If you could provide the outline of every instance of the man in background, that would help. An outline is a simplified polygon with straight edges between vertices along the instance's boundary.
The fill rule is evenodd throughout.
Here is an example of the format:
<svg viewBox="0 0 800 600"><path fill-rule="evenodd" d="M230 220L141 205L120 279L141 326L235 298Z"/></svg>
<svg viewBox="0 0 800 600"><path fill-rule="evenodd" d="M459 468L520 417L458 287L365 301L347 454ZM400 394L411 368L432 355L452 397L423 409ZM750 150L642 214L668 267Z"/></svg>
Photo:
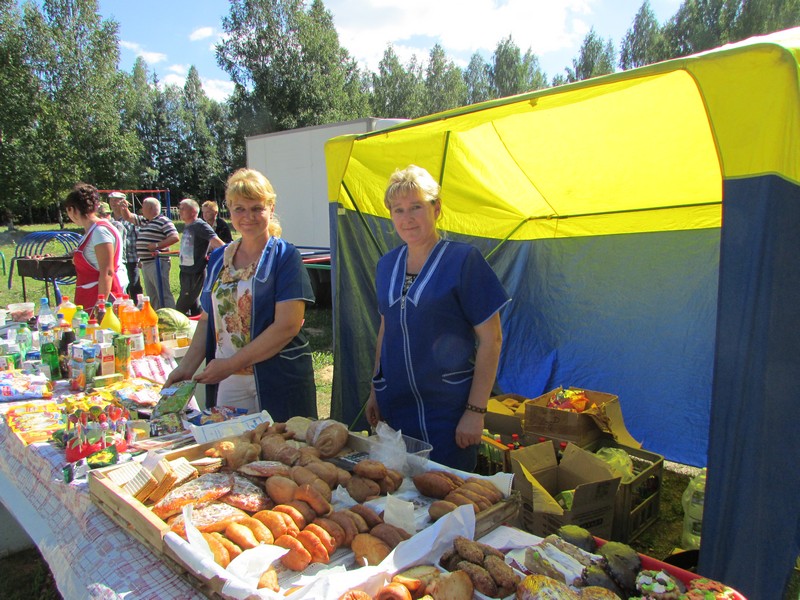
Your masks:
<svg viewBox="0 0 800 600"><path fill-rule="evenodd" d="M213 201L205 201L202 206L202 214L203 220L213 228L216 234L224 243L228 243L232 242L232 234L229 225L218 215L219 211L217 203Z"/></svg>
<svg viewBox="0 0 800 600"><path fill-rule="evenodd" d="M209 252L225 244L206 221L199 218L200 208L197 202L191 199L184 199L179 204L179 214L185 225L182 235L180 250L180 292L176 308L179 312L193 316L200 314L202 310L199 302L199 298L205 279L206 257Z"/></svg>
<svg viewBox="0 0 800 600"><path fill-rule="evenodd" d="M180 239L176 227L165 215L161 214L161 203L155 198L149 197L142 200L141 215L132 214L126 204L120 203L123 218L127 221L136 225L136 253L141 265L144 287L154 309L165 308L175 308L175 300L170 288L169 276L170 272L170 257L159 256L157 252L166 251ZM158 273L159 266L161 276L159 281Z"/></svg>
<svg viewBox="0 0 800 600"><path fill-rule="evenodd" d="M126 267L129 282L126 291L129 297L135 301L143 291L140 278L138 258L136 251L136 230L134 224L124 220L121 205L129 206L125 193L115 191L108 195L112 213L110 221L119 230L123 240L124 253L123 257Z"/></svg>

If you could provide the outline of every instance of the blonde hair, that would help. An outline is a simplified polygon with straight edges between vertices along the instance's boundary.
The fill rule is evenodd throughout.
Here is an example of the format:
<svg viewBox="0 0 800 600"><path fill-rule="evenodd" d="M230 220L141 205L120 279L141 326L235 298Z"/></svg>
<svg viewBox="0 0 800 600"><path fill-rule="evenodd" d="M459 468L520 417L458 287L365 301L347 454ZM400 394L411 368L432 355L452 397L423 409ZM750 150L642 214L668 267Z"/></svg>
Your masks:
<svg viewBox="0 0 800 600"><path fill-rule="evenodd" d="M219 211L218 205L215 201L209 200L204 202L203 203L201 207L202 208L210 208L214 210L214 211L218 213Z"/></svg>
<svg viewBox="0 0 800 600"><path fill-rule="evenodd" d="M390 177L384 197L384 203L386 208L391 211L391 202L395 197L412 193L418 195L421 200L433 203L439 200L440 186L434 179L427 170L418 166L412 164L402 170L396 170Z"/></svg>
<svg viewBox="0 0 800 600"><path fill-rule="evenodd" d="M271 183L262 173L253 169L242 168L237 170L228 178L225 195L228 207L232 209L238 199L254 200L259 202L265 207L275 206L276 196ZM268 232L271 236L280 237L282 230L277 216L273 213L269 223Z"/></svg>

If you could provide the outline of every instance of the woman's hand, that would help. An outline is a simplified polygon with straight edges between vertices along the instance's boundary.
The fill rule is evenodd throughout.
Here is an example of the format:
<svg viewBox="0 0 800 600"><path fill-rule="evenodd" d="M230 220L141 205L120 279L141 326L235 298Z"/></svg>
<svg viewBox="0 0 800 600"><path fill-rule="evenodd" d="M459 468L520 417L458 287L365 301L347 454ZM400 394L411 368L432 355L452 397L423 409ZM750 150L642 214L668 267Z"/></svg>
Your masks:
<svg viewBox="0 0 800 600"><path fill-rule="evenodd" d="M372 390L366 404L365 413L367 420L372 427L376 427L381 418L380 412L375 395L374 390Z"/></svg>
<svg viewBox="0 0 800 600"><path fill-rule="evenodd" d="M211 361L202 372L198 373L193 379L199 383L208 384L214 384L218 383L235 373L236 369L233 365L231 359L225 358L216 358Z"/></svg>
<svg viewBox="0 0 800 600"><path fill-rule="evenodd" d="M190 373L188 368L182 364L181 364L172 371L167 378L163 386L165 388L169 387L183 381L186 381L192 379L193 371Z"/></svg>
<svg viewBox="0 0 800 600"><path fill-rule="evenodd" d="M473 411L465 410L457 426L455 434L455 440L458 446L462 449L472 445L477 445L481 443L481 438L484 426L484 415Z"/></svg>

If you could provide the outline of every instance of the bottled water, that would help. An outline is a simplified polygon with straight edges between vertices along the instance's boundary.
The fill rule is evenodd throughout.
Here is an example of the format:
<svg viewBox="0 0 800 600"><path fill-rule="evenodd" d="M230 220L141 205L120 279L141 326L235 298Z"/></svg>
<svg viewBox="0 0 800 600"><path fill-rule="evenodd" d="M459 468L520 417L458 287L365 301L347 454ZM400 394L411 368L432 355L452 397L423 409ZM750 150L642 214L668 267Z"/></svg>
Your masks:
<svg viewBox="0 0 800 600"><path fill-rule="evenodd" d="M41 330L43 324L47 324L49 327L53 327L56 323L55 316L49 306L49 298L43 297L40 301L40 305L39 314L37 318L37 329Z"/></svg>
<svg viewBox="0 0 800 600"><path fill-rule="evenodd" d="M703 469L700 473L691 480L682 496L682 504L684 511L684 521L681 542L683 549L698 549L700 545L702 529L702 523L706 477L706 469Z"/></svg>

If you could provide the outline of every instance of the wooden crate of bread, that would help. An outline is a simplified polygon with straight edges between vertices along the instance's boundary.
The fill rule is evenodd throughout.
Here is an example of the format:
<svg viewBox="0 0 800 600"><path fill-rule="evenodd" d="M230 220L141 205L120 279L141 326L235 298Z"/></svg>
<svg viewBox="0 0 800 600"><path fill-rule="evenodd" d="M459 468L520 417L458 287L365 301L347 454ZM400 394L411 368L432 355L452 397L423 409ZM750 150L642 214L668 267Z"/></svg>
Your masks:
<svg viewBox="0 0 800 600"><path fill-rule="evenodd" d="M114 471L124 469L125 465L118 466L91 472L89 480L90 495L97 506L132 536L144 544L163 559L169 567L206 596L213 598L223 598L221 590L225 581L217 577L209 578L195 573L165 542L163 537L172 530L169 525L155 514L150 507L136 498L135 494L116 483ZM512 495L478 514L476 518L476 537L480 537L501 524L513 522L519 510L519 497ZM164 455L165 459L171 461L182 459L193 461L204 458L207 450L216 444L208 443L186 447ZM368 448L361 436L353 435L349 451L362 452Z"/></svg>

